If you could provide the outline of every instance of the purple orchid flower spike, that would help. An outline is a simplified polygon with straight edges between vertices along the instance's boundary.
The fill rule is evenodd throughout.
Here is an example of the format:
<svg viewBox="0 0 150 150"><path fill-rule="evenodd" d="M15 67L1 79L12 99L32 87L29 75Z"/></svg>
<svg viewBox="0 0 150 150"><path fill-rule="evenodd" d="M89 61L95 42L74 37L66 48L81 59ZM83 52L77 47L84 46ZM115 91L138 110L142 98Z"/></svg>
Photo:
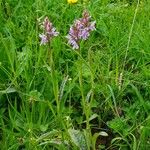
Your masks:
<svg viewBox="0 0 150 150"><path fill-rule="evenodd" d="M69 34L65 37L68 39L68 43L72 46L73 49L79 49L79 44L80 40L87 40L90 35L90 32L97 29L95 27L96 21L90 22L91 18L91 17L87 11L84 11L82 15L82 18L79 19L74 21L74 23L70 28Z"/></svg>
<svg viewBox="0 0 150 150"><path fill-rule="evenodd" d="M47 18L49 17L46 17L43 22L41 27L43 28L43 33L41 34L39 34L39 36L41 40L41 41L40 45L44 45L51 41L52 38L59 35L59 32L57 32L55 27L53 27L53 26L49 19Z"/></svg>

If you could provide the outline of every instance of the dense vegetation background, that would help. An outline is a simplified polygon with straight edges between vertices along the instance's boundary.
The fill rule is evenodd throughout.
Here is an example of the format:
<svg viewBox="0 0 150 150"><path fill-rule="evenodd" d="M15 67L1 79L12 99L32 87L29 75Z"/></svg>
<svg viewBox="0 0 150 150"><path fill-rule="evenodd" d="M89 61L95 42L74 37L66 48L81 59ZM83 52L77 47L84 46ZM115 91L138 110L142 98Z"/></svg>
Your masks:
<svg viewBox="0 0 150 150"><path fill-rule="evenodd" d="M111 150L150 150L150 12L150 0L89 0L79 1L75 4L68 4L66 0L0 0L0 102L0 146L2 150L47 150L52 149L67 150L71 149L90 150L100 149ZM90 36L86 41L81 41L80 50L73 50L71 46L67 44L66 36L72 23L76 19L81 18L82 13L85 9L89 11L93 21L96 20L96 30L92 32ZM47 15L59 33L59 36L53 38L50 45L40 45L39 35L41 31L39 27L39 20L43 20Z"/></svg>

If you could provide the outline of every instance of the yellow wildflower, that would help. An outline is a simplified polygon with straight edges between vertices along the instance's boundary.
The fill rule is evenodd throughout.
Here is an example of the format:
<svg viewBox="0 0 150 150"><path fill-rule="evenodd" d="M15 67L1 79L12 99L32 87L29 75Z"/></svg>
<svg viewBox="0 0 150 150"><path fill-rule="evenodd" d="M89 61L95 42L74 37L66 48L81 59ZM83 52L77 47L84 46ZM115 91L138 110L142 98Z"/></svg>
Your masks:
<svg viewBox="0 0 150 150"><path fill-rule="evenodd" d="M67 0L69 4L72 4L77 3L78 0Z"/></svg>

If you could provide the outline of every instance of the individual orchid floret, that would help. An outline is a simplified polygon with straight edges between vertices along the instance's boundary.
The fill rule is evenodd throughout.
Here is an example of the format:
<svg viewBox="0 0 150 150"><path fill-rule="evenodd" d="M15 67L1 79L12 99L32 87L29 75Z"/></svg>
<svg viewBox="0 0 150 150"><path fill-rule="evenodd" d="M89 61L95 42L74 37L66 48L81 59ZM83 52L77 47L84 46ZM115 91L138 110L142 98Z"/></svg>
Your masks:
<svg viewBox="0 0 150 150"><path fill-rule="evenodd" d="M74 49L79 49L79 44L80 40L87 40L90 35L90 32L96 29L95 26L96 22L95 21L91 22L90 19L91 21L91 17L87 11L84 11L82 15L82 18L79 19L74 21L74 23L70 28L69 34L67 36L68 42L73 48Z"/></svg>
<svg viewBox="0 0 150 150"><path fill-rule="evenodd" d="M49 17L46 17L43 22L41 27L43 28L43 33L41 34L39 34L39 36L41 40L41 41L40 45L44 45L51 41L51 40L54 36L58 36L59 32L57 32L55 27L53 27L53 26L49 19L47 18Z"/></svg>
<svg viewBox="0 0 150 150"><path fill-rule="evenodd" d="M46 35L42 34L39 34L39 36L41 40L41 45L46 45L44 44L48 43L48 39Z"/></svg>

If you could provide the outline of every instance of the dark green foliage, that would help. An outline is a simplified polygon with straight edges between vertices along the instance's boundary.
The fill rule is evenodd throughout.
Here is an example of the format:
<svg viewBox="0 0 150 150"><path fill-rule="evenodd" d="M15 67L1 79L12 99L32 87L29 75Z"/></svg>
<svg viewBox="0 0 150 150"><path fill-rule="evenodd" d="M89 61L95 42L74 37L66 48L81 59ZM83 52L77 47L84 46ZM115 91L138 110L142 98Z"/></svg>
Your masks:
<svg viewBox="0 0 150 150"><path fill-rule="evenodd" d="M145 0L140 1L136 0L93 0L78 1L78 3L73 5L69 5L66 0L40 0L36 1L30 0L23 1L13 0L0 0L0 66L0 146L2 150L19 150L23 149L32 150L79 150L91 150L106 149L113 150L117 149L126 150L146 150L150 149L150 68L150 55L149 51L150 45L149 39L150 35L150 12L150 2ZM96 20L96 30L92 32L88 40L80 42L80 50L74 51L67 43L66 36L72 23L77 19L81 17L82 13L85 8L90 12L92 20ZM39 25L39 21L44 19L46 15L60 33L58 37L53 38L50 45L40 45L39 35L41 32Z"/></svg>

